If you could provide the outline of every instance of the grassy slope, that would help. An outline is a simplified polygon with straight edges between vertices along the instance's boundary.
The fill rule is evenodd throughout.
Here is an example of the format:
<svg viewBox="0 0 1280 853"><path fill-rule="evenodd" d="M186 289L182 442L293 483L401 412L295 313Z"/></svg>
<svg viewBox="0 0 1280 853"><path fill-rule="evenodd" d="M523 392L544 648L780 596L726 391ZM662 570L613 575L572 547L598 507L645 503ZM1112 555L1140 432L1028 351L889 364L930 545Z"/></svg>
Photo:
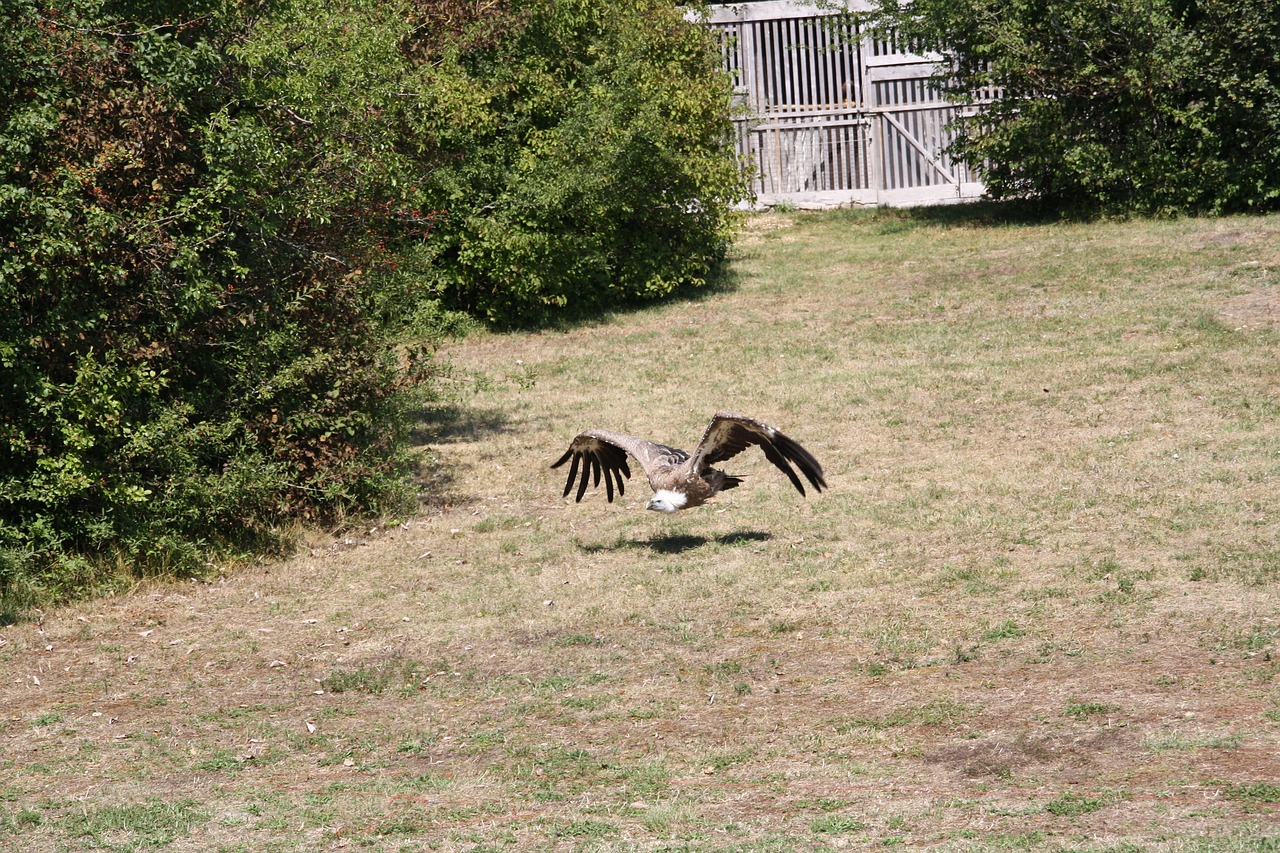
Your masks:
<svg viewBox="0 0 1280 853"><path fill-rule="evenodd" d="M1060 225L982 224L969 213L928 218L893 215L766 215L748 223L727 290L562 333L478 337L449 353L477 389L435 413L424 477L441 506L401 526L322 543L288 563L243 570L214 584L146 589L0 630L0 846L178 850L435 849L800 849L891 844L967 849L1256 849L1280 816L1277 576L1280 530L1273 503L1280 458L1276 356L1280 333L1280 218ZM708 507L669 518L641 511L647 491L638 479L620 503L561 501L562 474L546 468L577 430L598 424L689 447L717 407L761 416L803 442L825 464L831 491L803 500L756 454L724 466L749 480Z"/></svg>

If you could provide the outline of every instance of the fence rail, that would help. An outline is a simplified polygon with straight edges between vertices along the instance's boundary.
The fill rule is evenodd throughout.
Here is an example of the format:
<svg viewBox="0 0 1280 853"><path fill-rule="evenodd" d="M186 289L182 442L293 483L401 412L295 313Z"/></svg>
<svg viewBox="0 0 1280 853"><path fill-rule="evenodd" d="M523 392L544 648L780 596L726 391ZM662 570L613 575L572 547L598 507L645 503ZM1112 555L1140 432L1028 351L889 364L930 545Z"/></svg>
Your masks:
<svg viewBox="0 0 1280 853"><path fill-rule="evenodd" d="M949 125L963 107L946 101L930 80L939 57L918 55L891 41L872 38L854 22L794 0L774 1L712 6L706 23L720 35L724 68L735 80L744 116L736 122L738 152L751 164L757 201L764 206L783 202L804 206L834 206L846 204L905 205L975 199L985 190L970 167L945 153L953 137ZM849 11L869 11L865 0L845 0Z"/></svg>

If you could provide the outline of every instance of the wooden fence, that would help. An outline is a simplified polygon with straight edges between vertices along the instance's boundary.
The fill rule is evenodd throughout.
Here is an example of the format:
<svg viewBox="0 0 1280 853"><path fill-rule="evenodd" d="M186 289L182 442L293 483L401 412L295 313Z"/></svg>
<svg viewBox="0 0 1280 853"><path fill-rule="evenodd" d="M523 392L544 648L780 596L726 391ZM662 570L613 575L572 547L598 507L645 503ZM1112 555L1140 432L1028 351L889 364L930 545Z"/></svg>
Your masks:
<svg viewBox="0 0 1280 853"><path fill-rule="evenodd" d="M939 57L914 54L891 42L872 38L853 23L797 1L772 1L713 6L706 23L720 33L726 71L733 75L746 114L737 122L737 146L754 170L753 187L760 205L787 203L802 207L847 205L852 203L896 206L975 199L984 189L969 166L944 153L951 136L947 126L961 107L946 101L929 80ZM850 11L867 10L865 0L845 0Z"/></svg>

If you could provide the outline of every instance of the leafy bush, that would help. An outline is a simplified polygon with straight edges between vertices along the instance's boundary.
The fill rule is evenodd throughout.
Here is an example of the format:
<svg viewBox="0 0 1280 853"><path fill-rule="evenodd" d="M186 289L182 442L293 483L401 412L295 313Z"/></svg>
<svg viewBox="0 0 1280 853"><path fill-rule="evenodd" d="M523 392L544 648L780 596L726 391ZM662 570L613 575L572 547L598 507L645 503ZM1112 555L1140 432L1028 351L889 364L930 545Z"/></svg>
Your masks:
<svg viewBox="0 0 1280 853"><path fill-rule="evenodd" d="M904 36L954 59L943 85L961 100L999 88L1001 96L974 116L962 120L957 152L981 167L993 197L1035 196L1060 204L1143 211L1274 209L1280 194L1280 6L1243 0L1049 0L1035 3L992 0L915 0L907 7L881 0L881 19Z"/></svg>
<svg viewBox="0 0 1280 853"><path fill-rule="evenodd" d="M450 216L433 232L430 243L441 289L449 303L500 324L543 322L566 313L580 315L623 302L665 296L681 285L704 285L728 246L731 205L744 196L743 176L731 146L731 90L728 78L718 73L719 55L709 31L685 20L679 8L661 0L641 0L604 4L588 0L531 0L509 16L510 32L503 39L456 42L440 56L433 72L434 89L452 93L453 111L435 129L441 147L455 153L457 164L442 181Z"/></svg>
<svg viewBox="0 0 1280 853"><path fill-rule="evenodd" d="M302 16L280 3L268 19L242 4L58 2L15 0L0 11L0 69L11 95L0 106L0 373L0 583L7 596L77 594L94 585L112 562L191 571L215 548L263 547L273 542L276 526L295 518L330 519L402 499L404 392L424 376L422 354L398 347L408 318L421 319L423 297L389 258L397 243L420 241L430 222L418 211L406 177L423 169L419 151L395 147L403 140L395 72L406 66L395 47L401 23L366 3L361 27L347 26L336 13ZM286 54L280 29L311 39L311 49Z"/></svg>

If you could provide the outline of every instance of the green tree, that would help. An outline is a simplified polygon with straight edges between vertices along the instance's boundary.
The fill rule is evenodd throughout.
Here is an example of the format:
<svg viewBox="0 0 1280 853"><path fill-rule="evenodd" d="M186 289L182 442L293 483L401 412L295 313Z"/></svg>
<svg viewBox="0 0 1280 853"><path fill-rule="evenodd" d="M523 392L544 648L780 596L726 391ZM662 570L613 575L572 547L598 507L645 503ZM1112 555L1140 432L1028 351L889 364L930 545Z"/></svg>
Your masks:
<svg viewBox="0 0 1280 853"><path fill-rule="evenodd" d="M918 0L907 7L881 0L879 19L903 36L951 58L940 83L959 101L999 94L976 114L961 120L957 152L982 168L991 196L1038 197L1057 204L1140 211L1261 209L1275 206L1280 194L1280 86L1280 6L1237 0Z"/></svg>

